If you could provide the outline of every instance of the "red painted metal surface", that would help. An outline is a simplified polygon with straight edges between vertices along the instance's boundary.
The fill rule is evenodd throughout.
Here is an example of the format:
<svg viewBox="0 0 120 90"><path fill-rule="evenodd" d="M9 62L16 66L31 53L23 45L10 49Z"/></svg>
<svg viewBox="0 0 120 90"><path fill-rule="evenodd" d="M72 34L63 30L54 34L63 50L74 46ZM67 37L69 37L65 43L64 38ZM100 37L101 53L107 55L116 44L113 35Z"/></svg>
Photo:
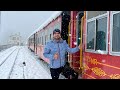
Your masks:
<svg viewBox="0 0 120 90"><path fill-rule="evenodd" d="M116 78L120 78L120 57L118 56L112 56L107 54L107 55L96 54L90 53L85 52L83 57L84 63L86 67L86 68L84 72L89 75L95 78L100 79L104 79L102 78L106 79L111 78L115 78L116 75ZM84 77L86 78L90 77L88 76L89 77Z"/></svg>
<svg viewBox="0 0 120 90"><path fill-rule="evenodd" d="M120 79L120 56L118 56L110 55L110 46L108 43L108 53L106 54L101 54L89 52L85 52L84 50L83 55L83 64L84 68L83 73L83 78L86 79ZM113 23L111 22L110 21L110 13L109 11L108 20L108 39L107 43L111 42L110 41L111 36L110 35L110 23ZM84 29L84 37L83 42L84 40L84 45L86 45L86 17L84 20L85 24Z"/></svg>
<svg viewBox="0 0 120 90"><path fill-rule="evenodd" d="M76 42L76 21L77 11L71 11L71 26L70 24L71 28L70 31L71 35L70 40L70 47L73 48L77 46L73 43ZM80 65L79 64L80 56L80 52L76 52L78 53L70 54L70 60L72 61L70 65L71 65L72 68L76 70L77 68L78 70Z"/></svg>

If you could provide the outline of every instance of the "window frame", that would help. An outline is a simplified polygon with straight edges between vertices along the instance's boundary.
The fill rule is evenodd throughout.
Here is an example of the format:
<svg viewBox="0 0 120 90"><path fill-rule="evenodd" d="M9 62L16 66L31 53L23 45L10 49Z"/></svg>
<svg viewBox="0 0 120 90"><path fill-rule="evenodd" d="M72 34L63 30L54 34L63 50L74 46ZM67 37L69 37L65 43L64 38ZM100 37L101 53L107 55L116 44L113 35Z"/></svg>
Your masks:
<svg viewBox="0 0 120 90"><path fill-rule="evenodd" d="M95 51L95 45L96 45L96 42L94 42L94 49L87 49L87 42L86 42L86 51L91 51L91 52L94 52ZM94 28L96 30L96 21L95 18L88 20L87 23L92 22L92 21L95 21L95 28ZM89 32L87 31L87 26L86 26L86 41L87 41L87 32ZM96 41L96 38L95 38L96 36L95 36L96 35L96 31L95 30L94 41ZM87 24L88 25L88 24Z"/></svg>
<svg viewBox="0 0 120 90"><path fill-rule="evenodd" d="M120 11L111 11L110 18L111 16L110 20L111 24L110 22L110 53L108 54L116 56L120 56L120 52L116 52L112 51L112 40L113 36L112 38L113 32L113 16L116 14L120 13Z"/></svg>
<svg viewBox="0 0 120 90"><path fill-rule="evenodd" d="M107 17L107 28L106 35L107 33L106 38L106 50L101 50L99 51L103 51L102 52L102 54L108 54L108 23L109 19L108 21L109 17L108 19L109 15L109 11L107 11L107 13L100 15L97 16L87 20L87 15L88 11L86 11L86 34L85 32L86 36L86 42L85 46L86 44L85 51L86 52L90 52L94 53L101 54L101 53L101 52L98 51L98 50L94 50L96 49L96 20L97 20ZM94 49L87 49L87 33L88 31L87 30L88 26L87 28L87 23L90 22L94 21L95 19L95 34L94 38L95 36L94 41L95 41L94 44Z"/></svg>

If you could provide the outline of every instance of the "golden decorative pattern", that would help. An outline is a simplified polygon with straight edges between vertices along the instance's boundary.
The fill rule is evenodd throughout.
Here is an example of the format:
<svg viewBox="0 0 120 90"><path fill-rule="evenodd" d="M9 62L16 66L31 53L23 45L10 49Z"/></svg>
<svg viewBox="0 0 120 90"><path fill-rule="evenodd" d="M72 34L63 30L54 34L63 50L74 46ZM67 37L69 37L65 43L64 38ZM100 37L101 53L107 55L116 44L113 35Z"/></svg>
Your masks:
<svg viewBox="0 0 120 90"><path fill-rule="evenodd" d="M97 65L98 63L97 59L92 59L91 57L87 56L85 58L86 61L92 63L90 64L94 64Z"/></svg>
<svg viewBox="0 0 120 90"><path fill-rule="evenodd" d="M116 69L120 70L120 67L113 66L108 64L103 63L96 61L98 60L89 56L85 56L85 58L84 58L86 62L84 65L84 69L86 70L90 69L88 70L92 70L93 73L95 73L95 75L103 77L101 76L107 76L111 79L120 79L120 74L115 74L107 75L105 72L105 70L104 72L101 68L95 67L92 68L88 67L86 63L88 63L92 64L97 65L97 64L105 66ZM90 77L92 76L86 75Z"/></svg>
<svg viewBox="0 0 120 90"><path fill-rule="evenodd" d="M88 74L85 73L83 74L93 79L97 79L96 78ZM88 79L88 78L87 77L87 79Z"/></svg>
<svg viewBox="0 0 120 90"><path fill-rule="evenodd" d="M111 74L109 77L112 79L120 79L120 74Z"/></svg>
<svg viewBox="0 0 120 90"><path fill-rule="evenodd" d="M86 56L85 59L86 62L90 62L92 64L98 65L96 64L102 65L113 68L118 69L120 70L120 67L118 67L107 64L102 63L97 61L98 60L90 57L91 56Z"/></svg>
<svg viewBox="0 0 120 90"><path fill-rule="evenodd" d="M89 56L85 56L85 60L88 62L90 62L90 58L91 59Z"/></svg>
<svg viewBox="0 0 120 90"><path fill-rule="evenodd" d="M83 64L84 71L85 70L91 69L85 64Z"/></svg>
<svg viewBox="0 0 120 90"><path fill-rule="evenodd" d="M93 64L97 65L98 61L97 63L97 59L91 59L91 64Z"/></svg>
<svg viewBox="0 0 120 90"><path fill-rule="evenodd" d="M96 75L101 76L105 76L106 74L101 68L95 67L91 69Z"/></svg>

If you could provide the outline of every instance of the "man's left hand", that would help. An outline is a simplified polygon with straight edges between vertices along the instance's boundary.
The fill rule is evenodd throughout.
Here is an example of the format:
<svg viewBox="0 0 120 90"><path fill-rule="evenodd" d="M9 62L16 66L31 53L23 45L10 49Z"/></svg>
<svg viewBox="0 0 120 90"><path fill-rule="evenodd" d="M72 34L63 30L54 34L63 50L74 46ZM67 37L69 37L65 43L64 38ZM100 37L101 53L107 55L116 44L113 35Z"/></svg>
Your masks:
<svg viewBox="0 0 120 90"><path fill-rule="evenodd" d="M80 43L78 47L80 50L82 47L82 45Z"/></svg>

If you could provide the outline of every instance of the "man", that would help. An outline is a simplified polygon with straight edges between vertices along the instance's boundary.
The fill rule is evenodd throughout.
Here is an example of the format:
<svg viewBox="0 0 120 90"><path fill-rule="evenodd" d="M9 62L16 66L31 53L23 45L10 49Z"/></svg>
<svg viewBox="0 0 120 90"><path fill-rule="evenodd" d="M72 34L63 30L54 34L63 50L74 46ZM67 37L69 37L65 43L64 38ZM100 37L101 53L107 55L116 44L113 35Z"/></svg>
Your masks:
<svg viewBox="0 0 120 90"><path fill-rule="evenodd" d="M49 63L51 75L52 79L58 79L60 74L61 73L66 62L65 59L65 55L66 51L70 53L74 53L78 51L79 51L81 46L80 45L75 47L76 48L70 48L68 44L67 45L66 41L61 38L61 33L59 29L55 29L53 32L53 40L52 40L45 45L47 46L45 46L43 55L51 61Z"/></svg>

